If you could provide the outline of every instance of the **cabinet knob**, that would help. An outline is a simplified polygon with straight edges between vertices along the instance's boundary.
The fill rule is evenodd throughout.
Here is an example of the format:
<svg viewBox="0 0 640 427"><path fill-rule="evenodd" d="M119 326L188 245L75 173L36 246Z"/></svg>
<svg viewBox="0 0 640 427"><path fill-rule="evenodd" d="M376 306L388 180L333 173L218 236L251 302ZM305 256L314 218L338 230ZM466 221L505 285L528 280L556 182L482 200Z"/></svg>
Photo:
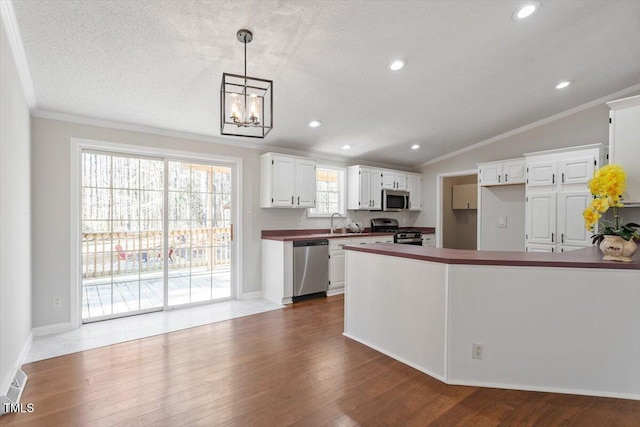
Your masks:
<svg viewBox="0 0 640 427"><path fill-rule="evenodd" d="M508 174L505 174L505 182L508 182Z"/></svg>

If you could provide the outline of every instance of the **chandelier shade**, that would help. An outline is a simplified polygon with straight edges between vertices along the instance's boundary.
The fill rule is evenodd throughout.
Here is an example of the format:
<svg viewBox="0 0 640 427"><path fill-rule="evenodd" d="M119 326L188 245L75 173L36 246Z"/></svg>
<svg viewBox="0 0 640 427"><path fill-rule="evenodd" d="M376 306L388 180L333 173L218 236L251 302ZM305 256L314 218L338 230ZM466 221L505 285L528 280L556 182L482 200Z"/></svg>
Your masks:
<svg viewBox="0 0 640 427"><path fill-rule="evenodd" d="M220 94L220 129L221 135L238 136L256 138L263 138L273 129L273 84L271 80L247 76L246 67L246 46L252 39L251 32L243 29L238 31L237 38L245 45L245 75L223 73Z"/></svg>

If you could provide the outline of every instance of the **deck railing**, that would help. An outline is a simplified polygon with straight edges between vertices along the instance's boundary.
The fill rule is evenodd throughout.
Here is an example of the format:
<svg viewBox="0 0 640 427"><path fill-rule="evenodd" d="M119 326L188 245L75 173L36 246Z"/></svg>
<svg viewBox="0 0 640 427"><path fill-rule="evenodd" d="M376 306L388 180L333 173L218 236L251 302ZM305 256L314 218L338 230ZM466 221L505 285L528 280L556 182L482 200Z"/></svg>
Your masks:
<svg viewBox="0 0 640 427"><path fill-rule="evenodd" d="M159 231L129 232L95 232L83 233L82 248L82 264L83 278L92 278L111 275L121 275L144 272L162 271L166 255L170 270L204 266L210 269L230 263L230 245L231 231L230 227L216 227L214 228L182 229L169 231L168 248L163 251L163 233Z"/></svg>

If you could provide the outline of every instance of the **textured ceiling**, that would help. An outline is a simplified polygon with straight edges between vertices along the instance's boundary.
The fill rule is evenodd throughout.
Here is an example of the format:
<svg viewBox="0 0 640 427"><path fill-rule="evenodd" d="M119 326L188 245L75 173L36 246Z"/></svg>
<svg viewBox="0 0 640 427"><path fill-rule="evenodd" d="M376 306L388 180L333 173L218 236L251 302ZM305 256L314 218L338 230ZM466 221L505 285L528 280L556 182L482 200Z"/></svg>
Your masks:
<svg viewBox="0 0 640 427"><path fill-rule="evenodd" d="M260 144L408 166L413 166L640 83L640 1L543 1L540 10L525 21L515 22L510 16L525 1L167 1L59 1L13 0L13 4L35 90L39 109L219 137L219 91L222 72L243 74L243 45L236 40L236 31L242 27L254 31L254 41L248 45L248 75L274 80L274 129ZM389 72L388 65L395 57L407 58L408 66L399 72ZM562 92L554 88L556 83L567 78L576 82ZM322 120L323 126L313 130L306 125L312 119ZM418 151L408 149L412 143L422 144ZM354 147L347 152L339 148L346 143Z"/></svg>

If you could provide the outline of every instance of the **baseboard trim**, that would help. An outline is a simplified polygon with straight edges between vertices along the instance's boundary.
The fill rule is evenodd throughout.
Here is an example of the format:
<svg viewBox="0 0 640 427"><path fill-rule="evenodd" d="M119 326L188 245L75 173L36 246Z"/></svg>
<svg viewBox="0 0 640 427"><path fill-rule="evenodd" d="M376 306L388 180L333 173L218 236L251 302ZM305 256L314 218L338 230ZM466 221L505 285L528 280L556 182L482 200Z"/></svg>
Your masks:
<svg viewBox="0 0 640 427"><path fill-rule="evenodd" d="M61 323L43 326L34 328L32 333L34 337L44 336L58 333L65 332L75 329L75 325L71 322L64 322L66 323Z"/></svg>
<svg viewBox="0 0 640 427"><path fill-rule="evenodd" d="M510 384L468 380L454 379L446 379L442 376L428 370L422 367L407 361L405 359L394 354L383 350L377 346L371 344L364 340L359 339L344 332L344 336L360 343L403 363L440 381L446 384L451 385L467 386L516 390L578 395L613 398L617 398L631 400L640 400L640 394L630 393L623 393L594 390L576 389L548 386L538 386L515 384Z"/></svg>
<svg viewBox="0 0 640 427"><path fill-rule="evenodd" d="M491 382L479 381L451 380L445 382L451 385L457 385L505 389L518 390L564 394L580 395L601 397L627 399L630 400L640 400L640 394L611 392L603 391L565 388L559 387L537 386L514 384L495 383Z"/></svg>
<svg viewBox="0 0 640 427"><path fill-rule="evenodd" d="M8 391L12 381L15 376L17 372L22 366L30 350L32 343L34 335L32 330L27 339L11 371L10 375L4 378L3 382L0 385L0 395L4 396Z"/></svg>
<svg viewBox="0 0 640 427"><path fill-rule="evenodd" d="M331 289L327 291L327 296L332 296L337 295L344 294L344 288L341 288L337 289Z"/></svg>
<svg viewBox="0 0 640 427"><path fill-rule="evenodd" d="M239 299L241 300L254 299L258 298L262 298L262 291L254 291L256 292L251 292L243 293L240 297Z"/></svg>
<svg viewBox="0 0 640 427"><path fill-rule="evenodd" d="M390 352L384 350L377 346L370 343L365 340L360 339L355 337L351 335L346 332L343 332L343 335L348 338L358 342L379 352L399 361L404 364L411 367L432 377L444 383L446 383L444 376L436 373L418 365L414 363L410 362L405 359Z"/></svg>

